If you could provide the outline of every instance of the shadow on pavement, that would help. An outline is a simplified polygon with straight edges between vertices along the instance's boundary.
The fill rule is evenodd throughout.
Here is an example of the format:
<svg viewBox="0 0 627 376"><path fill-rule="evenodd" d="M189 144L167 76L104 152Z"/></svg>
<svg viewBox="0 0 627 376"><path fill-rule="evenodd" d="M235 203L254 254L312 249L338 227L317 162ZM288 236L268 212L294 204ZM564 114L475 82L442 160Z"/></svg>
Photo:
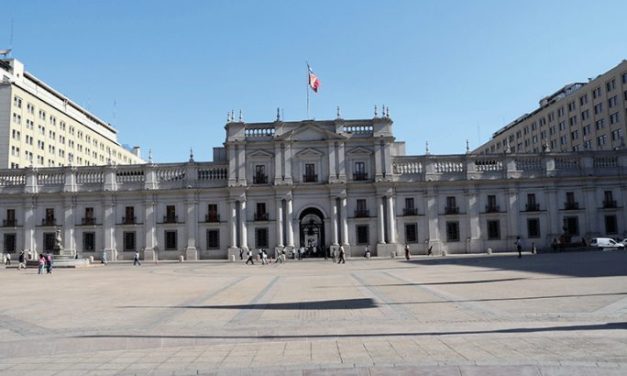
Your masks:
<svg viewBox="0 0 627 376"><path fill-rule="evenodd" d="M163 308L186 309L231 309L254 310L330 310L353 309L360 309L377 308L378 306L374 300L369 298L361 298L359 299L346 299L302 302L269 303L249 304L221 305L192 305L170 306L122 306L117 308Z"/></svg>

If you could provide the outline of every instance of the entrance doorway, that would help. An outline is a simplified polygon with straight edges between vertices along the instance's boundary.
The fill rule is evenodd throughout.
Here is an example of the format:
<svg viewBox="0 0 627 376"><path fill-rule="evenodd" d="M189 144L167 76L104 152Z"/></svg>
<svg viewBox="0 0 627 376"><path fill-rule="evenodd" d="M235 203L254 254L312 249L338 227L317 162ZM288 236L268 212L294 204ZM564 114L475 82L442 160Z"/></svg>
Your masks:
<svg viewBox="0 0 627 376"><path fill-rule="evenodd" d="M300 241L298 247L304 247L304 257L323 257L327 256L327 252L325 240L324 225L323 221L324 217L321 211L315 208L306 208L301 214L299 219Z"/></svg>

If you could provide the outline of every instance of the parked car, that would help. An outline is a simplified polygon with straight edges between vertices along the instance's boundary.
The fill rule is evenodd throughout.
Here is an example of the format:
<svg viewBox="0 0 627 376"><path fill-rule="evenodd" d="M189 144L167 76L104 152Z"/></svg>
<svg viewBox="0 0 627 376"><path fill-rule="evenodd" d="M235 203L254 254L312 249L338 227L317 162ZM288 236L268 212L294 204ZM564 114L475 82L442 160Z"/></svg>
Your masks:
<svg viewBox="0 0 627 376"><path fill-rule="evenodd" d="M616 248L623 249L624 247L624 243L622 242L618 242L611 238L604 238L598 237L600 238L593 238L590 244L592 247L596 247L606 249Z"/></svg>

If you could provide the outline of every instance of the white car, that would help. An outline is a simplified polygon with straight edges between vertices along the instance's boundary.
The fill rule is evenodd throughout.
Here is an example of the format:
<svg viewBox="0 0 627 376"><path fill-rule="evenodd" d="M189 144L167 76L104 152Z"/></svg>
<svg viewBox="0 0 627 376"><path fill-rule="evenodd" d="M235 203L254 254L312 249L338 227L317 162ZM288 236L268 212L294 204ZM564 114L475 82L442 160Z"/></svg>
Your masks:
<svg viewBox="0 0 627 376"><path fill-rule="evenodd" d="M624 248L624 243L620 242L616 242L614 239L610 238L604 238L598 237L600 238L593 238L590 244L593 247L597 247L605 249L617 248L622 249Z"/></svg>

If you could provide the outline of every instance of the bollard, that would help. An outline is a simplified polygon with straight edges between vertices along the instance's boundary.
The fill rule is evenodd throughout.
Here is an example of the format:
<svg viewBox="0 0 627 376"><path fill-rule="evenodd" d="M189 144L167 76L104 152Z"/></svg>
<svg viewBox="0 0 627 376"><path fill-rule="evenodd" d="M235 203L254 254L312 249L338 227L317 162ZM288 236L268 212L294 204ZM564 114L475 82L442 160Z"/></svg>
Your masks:
<svg viewBox="0 0 627 376"><path fill-rule="evenodd" d="M94 263L94 258L93 256L89 256L89 263L92 264Z"/></svg>
<svg viewBox="0 0 627 376"><path fill-rule="evenodd" d="M231 262L235 262L236 260L236 256L235 255L231 255Z"/></svg>
<svg viewBox="0 0 627 376"><path fill-rule="evenodd" d="M184 257L185 256L181 255L179 257L179 262L183 263L182 262L184 261Z"/></svg>

